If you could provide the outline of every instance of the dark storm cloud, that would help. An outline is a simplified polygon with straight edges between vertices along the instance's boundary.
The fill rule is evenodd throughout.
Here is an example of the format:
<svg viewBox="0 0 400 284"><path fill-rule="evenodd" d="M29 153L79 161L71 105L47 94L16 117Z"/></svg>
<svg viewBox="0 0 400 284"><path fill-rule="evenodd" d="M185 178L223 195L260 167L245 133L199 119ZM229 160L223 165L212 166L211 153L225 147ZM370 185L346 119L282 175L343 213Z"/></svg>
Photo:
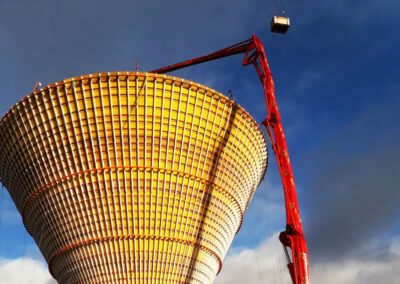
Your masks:
<svg viewBox="0 0 400 284"><path fill-rule="evenodd" d="M12 1L6 0L0 2L0 80L2 105L0 111L4 112L22 96L26 96L33 88L35 81L39 80L46 84L61 80L68 77L97 72L135 70L136 60L139 60L139 69L144 71L170 64L187 58L202 54L249 37L253 26L257 25L263 18L263 13L256 13L259 1L250 2L235 0L228 3L203 1L198 2L177 0L173 1L79 1L75 0L63 1ZM20 84L14 84L17 77Z"/></svg>
<svg viewBox="0 0 400 284"><path fill-rule="evenodd" d="M399 66L397 58L399 37L398 21L400 1L329 1L285 1L293 24L285 37L268 33L268 25L273 7L262 0L252 1L235 0L231 1L108 1L104 0L34 1L1 0L0 8L0 114L4 112L21 97L31 91L37 79L46 84L82 74L121 70L133 70L138 58L140 70L148 70L207 53L245 39L255 32L263 40L276 83L277 93L295 172L299 187L305 193L299 195L300 203L307 198L302 211L311 258L351 254L392 225L399 208L399 135L398 124L400 110L395 107L399 100L384 104L371 103L371 108L353 118L350 123L340 116L359 109L359 101L379 89L376 85L399 79L397 73L393 71L393 66ZM240 69L241 58L233 58L222 68L223 62L196 67L187 71L180 71L177 75L205 84L224 92L233 86L239 102L261 121L265 115L263 103L255 103L255 94L263 95L255 70ZM318 145L319 136L331 126L338 130L330 136L331 141L302 160L310 159L309 171L316 174L308 177L301 177L302 167L298 143L302 141L309 148ZM265 209L268 203L254 200L254 216L263 209L267 217L272 213ZM330 106L338 106L339 110L325 114ZM267 178L279 177L277 169L269 168L274 174ZM247 226L259 225L255 218ZM378 100L382 97L377 94L373 99ZM290 131L294 126L301 131ZM337 124L343 125L343 129L337 129ZM249 230L253 238L255 230ZM360 85L368 87L361 90Z"/></svg>
<svg viewBox="0 0 400 284"><path fill-rule="evenodd" d="M363 248L370 248L372 241L385 238L387 233L391 235L398 233L395 225L397 219L400 215L400 150L398 146L400 141L400 134L398 124L400 117L400 99L392 98L388 102L372 104L334 136L330 137L331 141L313 155L310 160L309 171L314 172L305 200L307 222L307 234L311 259L326 260L345 257L351 255L363 254Z"/></svg>

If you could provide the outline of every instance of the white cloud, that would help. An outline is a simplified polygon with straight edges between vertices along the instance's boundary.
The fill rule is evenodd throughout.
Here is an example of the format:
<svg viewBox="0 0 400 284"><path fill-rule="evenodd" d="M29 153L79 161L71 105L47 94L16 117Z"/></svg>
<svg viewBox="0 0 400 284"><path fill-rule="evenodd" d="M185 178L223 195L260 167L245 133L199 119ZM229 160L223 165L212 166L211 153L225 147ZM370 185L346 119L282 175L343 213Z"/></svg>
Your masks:
<svg viewBox="0 0 400 284"><path fill-rule="evenodd" d="M398 280L399 274L398 265L400 262L400 244L393 241L383 254L378 252L381 248L375 247L376 252L372 251L368 254L356 257L350 257L344 260L339 260L331 261L327 260L323 263L310 263L311 277L312 283L337 284L377 284L394 283ZM253 249L245 249L238 251L233 250L226 258L221 272L217 277L215 283L217 284L262 283L266 284L273 283L291 283L288 271L286 267L282 247L279 242L277 233ZM377 259L376 255L385 255Z"/></svg>
<svg viewBox="0 0 400 284"><path fill-rule="evenodd" d="M398 265L400 262L400 244L392 241L388 248L382 253L380 247L371 248L370 253L357 257L349 257L348 259L337 261L331 261L327 260L323 263L310 263L312 283L337 284L377 284L395 283L399 278ZM278 232L253 249L232 250L225 260L221 272L217 277L215 283L221 284L264 283L262 284L291 283L288 271L286 265L281 245L278 239ZM26 283L39 284L55 284L56 282L50 275L44 262L30 258L4 259L0 259L0 284ZM381 254L381 258L376 256Z"/></svg>
<svg viewBox="0 0 400 284"><path fill-rule="evenodd" d="M387 250L384 257L376 258L375 253L373 252L360 258L350 258L343 261L328 262L314 265L311 269L311 280L315 283L320 283L331 284L335 283L346 284L355 284L359 283L368 284L374 284L378 283L383 284L396 283L399 279L399 270L398 266L400 262L400 244L392 243Z"/></svg>
<svg viewBox="0 0 400 284"><path fill-rule="evenodd" d="M276 231L284 227L285 221L285 206L283 196L283 191L281 185L277 185L273 182L271 182L271 172L267 172L266 176L256 192L244 215L243 223L241 229L235 237L233 245L236 246L242 246L251 247L265 239ZM275 159L271 157L272 153L270 153L270 159Z"/></svg>
<svg viewBox="0 0 400 284"><path fill-rule="evenodd" d="M6 259L2 258L0 261L0 284L11 284L15 283L36 284L52 284L57 282L52 278L47 269L47 267L43 261L28 258Z"/></svg>
<svg viewBox="0 0 400 284"><path fill-rule="evenodd" d="M254 283L262 283L266 284L283 283L291 283L290 277L287 270L283 254L282 246L279 242L278 237L278 232L266 240L254 249L244 249L238 252L233 250L227 257L224 262L221 272L217 277L215 283L217 284Z"/></svg>

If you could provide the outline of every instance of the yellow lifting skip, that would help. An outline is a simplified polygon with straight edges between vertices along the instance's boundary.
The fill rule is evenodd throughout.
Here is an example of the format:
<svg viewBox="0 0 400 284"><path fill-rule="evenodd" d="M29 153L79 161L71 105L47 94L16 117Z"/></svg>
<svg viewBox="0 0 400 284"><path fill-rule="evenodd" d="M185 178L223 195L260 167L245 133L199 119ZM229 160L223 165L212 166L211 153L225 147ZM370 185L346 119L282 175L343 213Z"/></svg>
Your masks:
<svg viewBox="0 0 400 284"><path fill-rule="evenodd" d="M273 16L273 18L271 22L271 32L285 34L287 31L290 25L290 20L288 17L278 16Z"/></svg>
<svg viewBox="0 0 400 284"><path fill-rule="evenodd" d="M283 5L282 0L281 1L282 16L278 16L276 10L276 0L274 0L274 15L271 21L271 32L285 34L287 31L290 25L290 20L289 18L285 16L285 10L283 9Z"/></svg>

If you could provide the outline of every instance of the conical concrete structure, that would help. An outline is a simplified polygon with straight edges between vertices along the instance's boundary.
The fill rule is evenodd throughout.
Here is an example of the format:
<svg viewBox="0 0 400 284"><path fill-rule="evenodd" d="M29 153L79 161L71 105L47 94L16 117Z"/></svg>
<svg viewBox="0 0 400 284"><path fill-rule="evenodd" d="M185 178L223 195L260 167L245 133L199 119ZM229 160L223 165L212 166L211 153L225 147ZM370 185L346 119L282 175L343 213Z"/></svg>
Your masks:
<svg viewBox="0 0 400 284"><path fill-rule="evenodd" d="M240 227L247 207L266 170L267 162L267 147L262 133L253 118L234 102L218 92L198 84L169 76L134 72L96 74L78 77L47 86L17 103L3 118L0 125L0 177L22 216L25 227L35 240L48 264L50 272L59 283L212 283L221 266L233 238Z"/></svg>

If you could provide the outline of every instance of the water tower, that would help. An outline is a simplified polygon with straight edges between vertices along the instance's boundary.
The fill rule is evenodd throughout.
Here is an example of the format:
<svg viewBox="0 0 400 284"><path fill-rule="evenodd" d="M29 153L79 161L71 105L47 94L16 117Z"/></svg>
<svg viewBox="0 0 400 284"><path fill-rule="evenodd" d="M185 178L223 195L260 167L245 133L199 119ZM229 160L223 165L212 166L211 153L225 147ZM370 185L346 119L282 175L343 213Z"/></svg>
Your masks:
<svg viewBox="0 0 400 284"><path fill-rule="evenodd" d="M0 125L0 177L20 212L25 226L36 242L49 266L50 273L60 283L212 283L221 266L232 240L242 223L243 216L267 166L267 147L262 133L254 119L241 107L225 96L207 87L178 78L150 73L119 72L95 74L73 78L43 88L21 100L3 118Z"/></svg>

